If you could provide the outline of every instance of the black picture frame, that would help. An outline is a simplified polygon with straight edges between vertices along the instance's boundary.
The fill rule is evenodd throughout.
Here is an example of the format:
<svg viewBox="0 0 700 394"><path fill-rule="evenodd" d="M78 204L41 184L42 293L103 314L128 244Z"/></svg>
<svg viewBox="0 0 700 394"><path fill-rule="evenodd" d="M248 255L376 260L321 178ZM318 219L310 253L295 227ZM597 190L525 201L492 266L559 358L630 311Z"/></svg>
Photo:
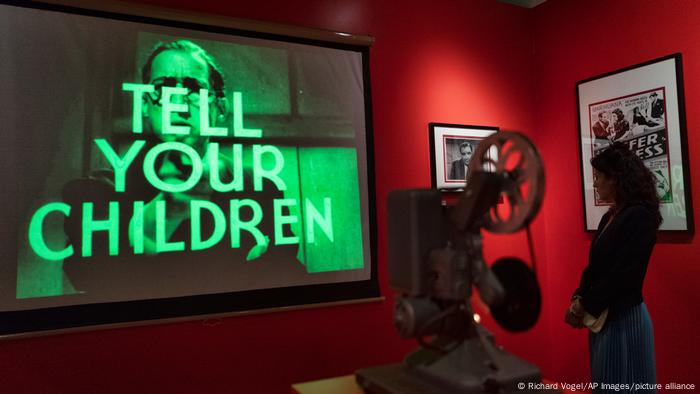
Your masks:
<svg viewBox="0 0 700 394"><path fill-rule="evenodd" d="M429 132L430 157L431 171L431 187L447 192L459 192L463 190L466 184L466 178L467 166L458 165L461 159L459 155L463 148L467 153L469 147L474 152L479 142L488 136L499 131L498 127L490 126L470 125L433 122L428 124Z"/></svg>
<svg viewBox="0 0 700 394"><path fill-rule="evenodd" d="M593 77L577 82L576 89L578 120L578 134L585 231L595 231L602 215L607 211L609 204L599 201L593 188L592 168L590 164L591 157L611 143L617 141L627 143L648 166L657 179L657 189L661 202L661 212L664 219L659 231L682 233L694 233L694 226L690 180L682 64L681 53L676 53Z"/></svg>

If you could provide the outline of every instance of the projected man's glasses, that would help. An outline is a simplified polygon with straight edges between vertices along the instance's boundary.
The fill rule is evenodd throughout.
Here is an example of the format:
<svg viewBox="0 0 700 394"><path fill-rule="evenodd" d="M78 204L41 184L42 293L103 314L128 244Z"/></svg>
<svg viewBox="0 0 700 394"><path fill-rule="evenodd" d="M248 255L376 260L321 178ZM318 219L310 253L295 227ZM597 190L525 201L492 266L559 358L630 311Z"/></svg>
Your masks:
<svg viewBox="0 0 700 394"><path fill-rule="evenodd" d="M200 89L210 89L209 84L190 77L181 78L171 77L156 78L151 83L154 87L154 92L148 94L153 104L161 106L162 91L163 87L182 87L187 89L187 93L184 97L188 104L196 107L200 107ZM208 95L208 103L211 104L215 100L216 96L213 92Z"/></svg>

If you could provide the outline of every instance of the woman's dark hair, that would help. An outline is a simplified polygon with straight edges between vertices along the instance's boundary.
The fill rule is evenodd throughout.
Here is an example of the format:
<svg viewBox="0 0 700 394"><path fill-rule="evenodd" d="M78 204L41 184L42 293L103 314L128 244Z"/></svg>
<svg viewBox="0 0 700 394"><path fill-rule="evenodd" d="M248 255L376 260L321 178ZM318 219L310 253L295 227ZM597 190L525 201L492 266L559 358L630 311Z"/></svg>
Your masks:
<svg viewBox="0 0 700 394"><path fill-rule="evenodd" d="M617 116L618 121L621 121L625 119L623 112L618 108L617 108L611 112Z"/></svg>
<svg viewBox="0 0 700 394"><path fill-rule="evenodd" d="M597 171L614 180L615 184L615 205L613 210L618 210L631 204L640 203L652 211L656 215L657 227L663 221L660 212L660 201L656 191L656 179L649 169L645 166L642 160L623 143L615 142L609 147L602 151L591 159L591 164Z"/></svg>

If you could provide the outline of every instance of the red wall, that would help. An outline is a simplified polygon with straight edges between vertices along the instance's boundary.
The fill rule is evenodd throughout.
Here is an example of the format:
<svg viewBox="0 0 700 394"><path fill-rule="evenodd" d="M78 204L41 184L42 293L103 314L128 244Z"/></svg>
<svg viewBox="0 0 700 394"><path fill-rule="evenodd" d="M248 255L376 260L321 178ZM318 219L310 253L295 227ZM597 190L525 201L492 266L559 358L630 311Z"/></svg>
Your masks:
<svg viewBox="0 0 700 394"><path fill-rule="evenodd" d="M507 334L495 326L484 309L476 307L504 347L539 365L548 378L572 382L589 380L585 332L570 329L562 323L563 312L584 263L591 237L583 232L574 87L578 80L674 52L683 52L692 183L700 186L700 169L694 157L700 152L700 139L692 133L699 120L693 111L700 85L700 5L692 1L597 1L550 0L531 11L489 0L437 1L316 0L219 3L214 0L147 0L142 2L215 14L370 35L377 38L370 55L373 101L377 199L379 276L386 302L161 325L118 329L0 342L0 380L3 392L23 393L90 392L288 392L290 383L352 373L356 368L399 361L415 343L398 339L391 320L393 296L387 285L385 199L390 189L430 186L427 122L432 121L493 126L525 132L536 141L545 159L548 185L543 210L533 225L538 274L543 287L544 311L536 327L525 334ZM700 282L700 247L692 237L663 236L652 257L645 294L655 324L659 382L697 383L698 333L694 327L698 297L691 289ZM486 260L512 254L529 261L524 234L485 237ZM694 194L694 205L700 209L699 193Z"/></svg>
<svg viewBox="0 0 700 394"><path fill-rule="evenodd" d="M212 322L194 322L109 330L0 342L0 391L16 393L69 392L222 392L265 393L288 392L290 383L348 374L361 367L399 361L415 343L399 339L392 322L393 298L387 283L385 200L390 189L430 186L427 124L432 121L494 126L530 132L533 128L534 117L530 14L527 10L487 0L425 2L421 1L326 0L237 2L149 0L165 6L229 16L371 35L377 38L370 55L373 100L378 222L379 274L386 302L230 318ZM524 237L517 235L497 239L486 247L489 256L504 253L526 256ZM531 346L546 336L534 332L522 335L533 339L519 344L507 337L513 348L541 363Z"/></svg>
<svg viewBox="0 0 700 394"><path fill-rule="evenodd" d="M677 52L682 53L684 74L691 182L693 189L694 220L697 227L700 207L700 137L697 132L700 121L700 114L695 110L700 103L700 3L693 1L584 0L574 1L550 1L534 9L534 56L536 72L536 124L533 133L544 157L549 184L543 213L546 230L545 251L547 258L547 293L550 305L548 325L551 333L552 365L544 370L550 375L569 381L589 381L586 333L568 328L562 321L570 295L584 266L591 237L583 232L583 214L578 156L575 84L579 80ZM700 246L695 237L662 235L653 253L644 290L645 299L654 323L656 347L658 383L694 383L698 388L698 352L700 348L700 335L697 330L698 300L697 286L700 282Z"/></svg>

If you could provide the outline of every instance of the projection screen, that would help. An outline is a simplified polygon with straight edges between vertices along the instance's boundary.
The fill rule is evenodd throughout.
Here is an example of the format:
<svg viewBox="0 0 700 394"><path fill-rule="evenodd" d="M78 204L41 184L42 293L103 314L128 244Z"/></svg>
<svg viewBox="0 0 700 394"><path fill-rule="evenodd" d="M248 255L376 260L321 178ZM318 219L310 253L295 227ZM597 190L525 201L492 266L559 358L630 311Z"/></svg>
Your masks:
<svg viewBox="0 0 700 394"><path fill-rule="evenodd" d="M225 27L25 2L19 5L0 5L0 107L3 234L0 267L0 335L361 299L379 297L373 246L375 225L368 60L368 47L232 29Z"/></svg>

